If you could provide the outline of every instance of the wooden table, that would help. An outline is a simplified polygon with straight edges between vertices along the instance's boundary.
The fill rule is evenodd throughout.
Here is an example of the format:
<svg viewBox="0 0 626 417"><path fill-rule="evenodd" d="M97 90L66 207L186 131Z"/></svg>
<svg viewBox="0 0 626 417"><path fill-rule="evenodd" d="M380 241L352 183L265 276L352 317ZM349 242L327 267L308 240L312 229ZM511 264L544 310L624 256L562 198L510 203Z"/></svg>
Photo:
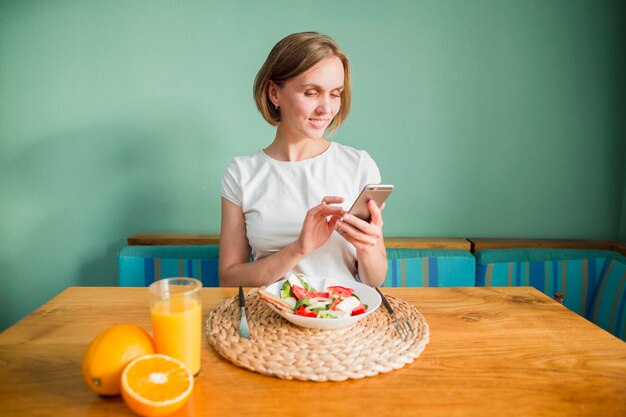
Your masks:
<svg viewBox="0 0 626 417"><path fill-rule="evenodd" d="M517 415L530 416L551 415L626 416L626 344L530 287L514 288L442 288L388 289L384 291L416 305L429 323L432 339L421 357L412 364L393 372L359 380L320 383L289 381L263 376L237 367L222 358L204 341L202 365L191 400L175 415L244 416L322 415L327 416L454 416ZM0 334L0 416L54 415L75 416L132 415L119 397L105 398L92 393L82 381L80 362L87 345L98 332L114 324L132 322L150 330L147 288L70 287L20 322ZM227 298L236 295L236 288L203 288L202 293L204 314Z"/></svg>

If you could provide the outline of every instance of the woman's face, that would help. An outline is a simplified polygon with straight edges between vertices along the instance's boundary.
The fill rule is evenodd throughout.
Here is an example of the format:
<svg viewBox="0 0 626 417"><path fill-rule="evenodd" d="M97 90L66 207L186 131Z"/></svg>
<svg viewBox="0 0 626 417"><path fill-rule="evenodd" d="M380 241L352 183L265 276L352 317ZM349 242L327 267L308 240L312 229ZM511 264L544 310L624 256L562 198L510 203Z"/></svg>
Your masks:
<svg viewBox="0 0 626 417"><path fill-rule="evenodd" d="M344 69L341 60L336 57L330 57L321 61L307 71L285 82L282 87L278 87L274 83L270 83L269 96L272 103L279 106L280 118L279 128L283 134L295 139L307 138L312 139L320 139L327 128L339 110L341 105L340 93L343 89L344 79Z"/></svg>

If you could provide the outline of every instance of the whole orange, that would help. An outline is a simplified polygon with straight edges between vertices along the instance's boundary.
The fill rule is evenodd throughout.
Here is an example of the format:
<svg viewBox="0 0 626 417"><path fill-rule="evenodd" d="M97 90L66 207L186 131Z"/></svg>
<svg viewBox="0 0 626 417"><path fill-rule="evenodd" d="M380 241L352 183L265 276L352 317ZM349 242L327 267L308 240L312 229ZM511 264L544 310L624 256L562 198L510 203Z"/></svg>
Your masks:
<svg viewBox="0 0 626 417"><path fill-rule="evenodd" d="M113 326L103 331L95 337L88 347L84 355L82 363L82 374L88 386L97 393L103 395L115 395L120 394L120 387L121 375L126 365L139 356L155 353L153 340L145 330L135 324L123 324Z"/></svg>

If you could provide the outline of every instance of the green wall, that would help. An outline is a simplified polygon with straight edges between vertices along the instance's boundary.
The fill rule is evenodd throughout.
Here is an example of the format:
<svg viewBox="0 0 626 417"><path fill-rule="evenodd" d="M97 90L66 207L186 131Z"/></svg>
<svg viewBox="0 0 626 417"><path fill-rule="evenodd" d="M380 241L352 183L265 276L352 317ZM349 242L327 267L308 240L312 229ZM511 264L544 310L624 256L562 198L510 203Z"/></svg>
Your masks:
<svg viewBox="0 0 626 417"><path fill-rule="evenodd" d="M134 232L219 232L220 176L233 156L255 152L270 143L274 132L259 116L251 98L252 80L273 44L288 33L315 29L333 36L352 59L354 112L334 140L369 150L380 165L384 181L397 185L384 213L387 236L448 236L626 238L624 95L623 9L617 1L362 1L185 1L13 1L0 2L0 272L5 287L0 292L0 329L5 328L69 285L116 285L116 253Z"/></svg>

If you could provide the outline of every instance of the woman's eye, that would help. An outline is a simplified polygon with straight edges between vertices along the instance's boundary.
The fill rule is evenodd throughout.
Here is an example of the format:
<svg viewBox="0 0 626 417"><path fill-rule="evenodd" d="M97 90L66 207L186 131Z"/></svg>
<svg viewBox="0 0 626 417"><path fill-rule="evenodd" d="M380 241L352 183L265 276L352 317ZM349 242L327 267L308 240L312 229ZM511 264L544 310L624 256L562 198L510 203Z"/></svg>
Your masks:
<svg viewBox="0 0 626 417"><path fill-rule="evenodd" d="M336 98L340 98L342 96L339 94L331 94L332 97Z"/></svg>
<svg viewBox="0 0 626 417"><path fill-rule="evenodd" d="M316 96L317 94L317 92L313 91L306 91L304 94L309 97Z"/></svg>

